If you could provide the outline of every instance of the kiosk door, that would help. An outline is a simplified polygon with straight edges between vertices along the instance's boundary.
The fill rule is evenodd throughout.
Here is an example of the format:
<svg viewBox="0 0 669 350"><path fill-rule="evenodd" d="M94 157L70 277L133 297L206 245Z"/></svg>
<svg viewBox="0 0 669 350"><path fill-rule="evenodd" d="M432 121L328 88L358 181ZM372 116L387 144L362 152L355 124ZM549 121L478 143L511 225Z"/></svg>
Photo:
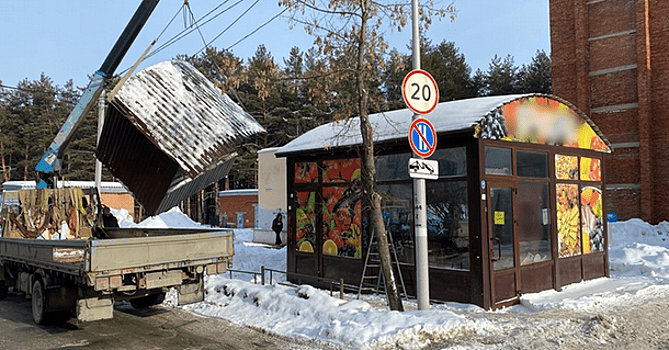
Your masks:
<svg viewBox="0 0 669 350"><path fill-rule="evenodd" d="M515 244L516 226L516 220L514 216L514 189L510 187L498 187L491 183L489 190L488 213L488 242L490 262L492 302L494 306L501 306L508 302L514 301L519 295L516 252L517 248Z"/></svg>

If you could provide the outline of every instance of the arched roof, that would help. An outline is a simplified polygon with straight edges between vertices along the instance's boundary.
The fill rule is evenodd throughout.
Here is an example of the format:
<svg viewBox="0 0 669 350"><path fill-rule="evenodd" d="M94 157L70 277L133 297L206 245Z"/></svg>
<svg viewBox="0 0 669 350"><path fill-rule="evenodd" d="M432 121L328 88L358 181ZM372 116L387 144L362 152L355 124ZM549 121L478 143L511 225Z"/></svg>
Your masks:
<svg viewBox="0 0 669 350"><path fill-rule="evenodd" d="M538 94L516 94L510 95L480 97L439 103L433 112L424 117L430 120L438 134L470 131L487 139L486 134L480 134L481 127L485 129L487 117L492 117L505 124L504 119L499 119L504 113L504 107L516 101L538 98L554 102L590 128L594 134L602 140L606 149L600 149L610 153L610 144L588 117L574 106L568 102L552 95ZM360 119L356 117L347 120L329 123L315 128L298 137L279 149L275 154L279 157L284 157L309 151L341 148L354 146L362 143L359 125ZM375 142L384 142L402 139L406 139L412 118L413 113L409 108L374 114L368 116L373 130L373 137ZM513 139L509 141L519 141Z"/></svg>

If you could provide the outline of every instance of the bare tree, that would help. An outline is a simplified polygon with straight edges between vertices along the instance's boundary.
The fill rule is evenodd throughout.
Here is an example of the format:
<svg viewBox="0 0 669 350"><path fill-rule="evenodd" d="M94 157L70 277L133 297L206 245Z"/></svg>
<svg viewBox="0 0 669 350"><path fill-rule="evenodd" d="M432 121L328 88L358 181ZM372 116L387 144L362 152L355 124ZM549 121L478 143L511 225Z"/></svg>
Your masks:
<svg viewBox="0 0 669 350"><path fill-rule="evenodd" d="M383 36L385 30L401 30L407 24L410 11L410 3L386 3L368 0L281 0L280 5L285 6L291 11L293 23L302 24L307 32L315 36L315 41L320 53L329 58L330 68L336 82L343 84L354 82L353 94L340 93L336 94L342 99L350 99L349 104L342 101L341 106L350 106L349 110L343 109L341 117L346 118L357 115L360 119L360 131L362 136L361 175L363 190L363 204L370 214L371 224L376 236L385 282L386 293L391 310L403 311L403 306L395 281L388 244L386 231L382 216L381 199L375 188L376 174L372 128L368 118L369 111L374 108L373 103L382 99L371 98L381 92L374 88L380 85L381 75L378 70L384 67L384 56L388 48ZM421 6L421 24L425 27L429 26L433 17L442 18L449 14L453 18L455 11L452 3L444 8L437 8L432 0Z"/></svg>

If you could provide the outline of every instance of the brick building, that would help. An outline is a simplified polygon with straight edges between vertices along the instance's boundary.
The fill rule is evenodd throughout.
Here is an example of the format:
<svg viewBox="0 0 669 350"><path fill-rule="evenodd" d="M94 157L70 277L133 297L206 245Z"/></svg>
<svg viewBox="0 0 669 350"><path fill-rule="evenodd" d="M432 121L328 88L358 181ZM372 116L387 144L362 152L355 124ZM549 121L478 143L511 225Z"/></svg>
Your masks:
<svg viewBox="0 0 669 350"><path fill-rule="evenodd" d="M229 190L219 192L219 213L221 216L221 224L225 223L225 227L247 228L251 228L255 227L256 215L256 209L258 202L258 189L242 189L240 190Z"/></svg>
<svg viewBox="0 0 669 350"><path fill-rule="evenodd" d="M553 93L573 103L590 117L611 142L614 150L605 160L608 177L605 182L609 200L607 211L617 212L619 220L638 217L653 223L669 219L669 96L669 0L550 0L551 45Z"/></svg>

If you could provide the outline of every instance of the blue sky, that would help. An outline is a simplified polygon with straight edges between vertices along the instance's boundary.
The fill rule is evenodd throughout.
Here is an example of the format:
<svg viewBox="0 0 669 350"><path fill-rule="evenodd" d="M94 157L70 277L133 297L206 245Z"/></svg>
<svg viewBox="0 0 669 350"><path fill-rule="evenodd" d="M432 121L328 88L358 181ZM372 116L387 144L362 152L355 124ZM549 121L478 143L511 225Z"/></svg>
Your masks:
<svg viewBox="0 0 669 350"><path fill-rule="evenodd" d="M71 78L78 87L88 84L88 76L98 69L140 2L136 0L95 1L87 0L23 0L19 1L1 0L0 6L0 82L14 87L22 79L37 80L42 72L50 77L56 85L62 85ZM427 34L435 45L445 40L453 41L472 68L486 70L494 54L501 56L512 55L517 66L529 63L538 50L550 51L548 0L458 0L454 3L458 11L455 23L446 19L433 24ZM305 51L312 46L313 39L300 26L290 30L286 17L279 17L230 50L238 57L245 59L252 57L258 46L263 43L280 65L292 46L296 46ZM162 0L119 67L117 73L131 66L182 5L182 0ZM281 11L277 4L278 0L259 0L257 4L238 22L211 44L218 48L227 48ZM203 39L195 32L145 61L140 68L170 59L179 54L194 54L204 47ZM253 4L253 0L245 0L202 28L204 38L209 42ZM392 47L407 53L411 36L410 27L401 32L388 30L386 37ZM190 0L190 5L197 19L225 0ZM158 42L157 47L183 29L183 16L179 15ZM229 0L221 9L228 7L238 0Z"/></svg>

